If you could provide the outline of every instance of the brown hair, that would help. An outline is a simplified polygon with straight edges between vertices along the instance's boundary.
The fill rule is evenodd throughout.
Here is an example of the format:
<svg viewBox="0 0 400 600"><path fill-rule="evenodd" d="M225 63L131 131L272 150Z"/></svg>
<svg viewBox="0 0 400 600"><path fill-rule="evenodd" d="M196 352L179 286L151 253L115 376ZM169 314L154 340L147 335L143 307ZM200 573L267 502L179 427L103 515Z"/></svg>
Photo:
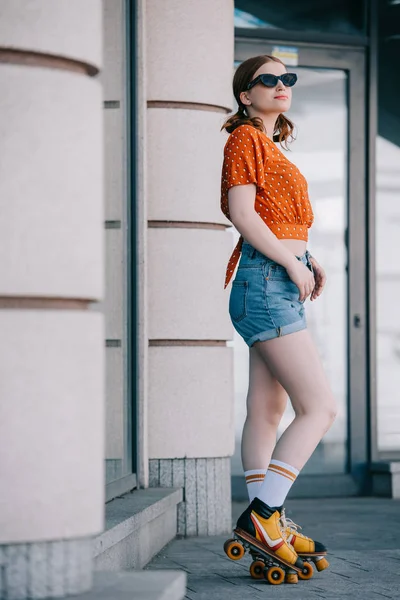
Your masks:
<svg viewBox="0 0 400 600"><path fill-rule="evenodd" d="M246 108L240 99L241 92L245 91L249 82L253 79L254 75L261 66L272 61L280 63L284 65L282 61L275 57L268 55L261 55L246 60L240 64L235 73L233 80L233 92L238 105L238 111L227 119L220 130L226 129L230 134L238 127L245 124L250 125L265 133L265 128L262 119L259 117L250 118L245 112ZM273 141L278 142L287 149L287 144L294 139L293 130L294 132L294 126L293 122L281 113L276 120L273 136Z"/></svg>

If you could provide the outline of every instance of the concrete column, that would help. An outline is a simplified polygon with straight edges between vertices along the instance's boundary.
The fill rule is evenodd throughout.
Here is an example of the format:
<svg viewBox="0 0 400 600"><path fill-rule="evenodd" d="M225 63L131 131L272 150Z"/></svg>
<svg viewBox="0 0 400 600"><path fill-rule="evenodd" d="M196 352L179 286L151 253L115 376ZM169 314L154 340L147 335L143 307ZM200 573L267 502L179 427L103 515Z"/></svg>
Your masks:
<svg viewBox="0 0 400 600"><path fill-rule="evenodd" d="M103 373L104 336L102 316L93 304L103 296L102 115L102 91L96 76L101 65L101 0L18 0L0 1L0 250L1 264L0 293L0 598L15 599L61 597L86 591L92 586L92 536L102 531L104 498Z"/></svg>
<svg viewBox="0 0 400 600"><path fill-rule="evenodd" d="M220 177L223 146L227 137L219 130L231 107L231 79L233 71L233 0L212 1L177 0L161 3L156 0L148 0L146 24L147 36L148 226L149 394L148 424L151 485L181 485L185 487L186 501L180 526L180 534L221 533L230 529L230 498L229 457L233 451L233 397L232 350L225 343L233 337L228 313L228 294L223 290L225 268L232 246L231 234L226 232L227 222L220 210ZM218 523L207 528L206 521L218 505Z"/></svg>

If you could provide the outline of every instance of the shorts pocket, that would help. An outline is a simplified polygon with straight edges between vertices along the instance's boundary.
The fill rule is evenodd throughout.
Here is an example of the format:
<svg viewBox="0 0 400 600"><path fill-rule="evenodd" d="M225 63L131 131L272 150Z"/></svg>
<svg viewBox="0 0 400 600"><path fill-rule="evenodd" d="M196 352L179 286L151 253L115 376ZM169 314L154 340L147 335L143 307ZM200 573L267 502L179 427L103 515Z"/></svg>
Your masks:
<svg viewBox="0 0 400 600"><path fill-rule="evenodd" d="M274 265L270 265L268 272L267 278L270 280L283 281L290 281L290 278L286 269L286 268L278 264L272 264Z"/></svg>
<svg viewBox="0 0 400 600"><path fill-rule="evenodd" d="M247 314L247 303L248 281L241 281L233 280L229 303L229 313L231 318L233 322L238 322L245 318Z"/></svg>

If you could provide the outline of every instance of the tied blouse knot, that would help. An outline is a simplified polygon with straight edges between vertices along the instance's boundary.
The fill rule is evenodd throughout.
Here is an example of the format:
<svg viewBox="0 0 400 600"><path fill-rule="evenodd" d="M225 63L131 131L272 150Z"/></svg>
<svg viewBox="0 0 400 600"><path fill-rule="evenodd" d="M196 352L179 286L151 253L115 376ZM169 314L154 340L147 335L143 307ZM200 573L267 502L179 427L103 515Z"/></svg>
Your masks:
<svg viewBox="0 0 400 600"><path fill-rule="evenodd" d="M231 133L225 145L221 184L221 210L230 221L228 198L228 190L235 185L256 184L256 194L254 208L257 213L278 239L297 239L308 241L308 230L314 221L314 217L308 194L308 188L306 180L299 170L262 131L248 125L241 125ZM243 240L241 235L229 261L226 272L225 289L232 277L240 257Z"/></svg>

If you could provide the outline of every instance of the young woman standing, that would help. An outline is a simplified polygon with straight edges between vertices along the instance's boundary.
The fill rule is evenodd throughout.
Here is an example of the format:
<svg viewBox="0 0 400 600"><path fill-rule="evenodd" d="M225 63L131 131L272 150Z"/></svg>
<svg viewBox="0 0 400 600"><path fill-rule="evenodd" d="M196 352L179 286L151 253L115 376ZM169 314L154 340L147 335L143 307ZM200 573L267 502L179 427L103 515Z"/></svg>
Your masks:
<svg viewBox="0 0 400 600"><path fill-rule="evenodd" d="M298 569L304 569L303 558L314 557L318 570L326 568L326 547L297 532L297 526L286 521L283 506L289 489L336 417L336 405L315 345L307 329L304 302L308 298L313 301L322 293L326 279L323 269L307 250L308 230L314 221L305 178L274 142L279 141L285 148L292 137L294 125L283 115L291 106L292 86L296 83L297 75L287 72L283 62L271 56L257 56L243 62L236 71L233 82L233 91L239 107L237 113L229 118L223 126L230 134L224 150L221 192L221 209L241 235L227 267L225 288L230 281L239 262L230 295L229 310L234 327L249 346L249 387L247 399L247 414L242 437L242 460L251 504L238 520L237 528L283 562L296 568L286 573L286 582L296 583ZM276 443L277 429L287 404L289 394L296 417Z"/></svg>

